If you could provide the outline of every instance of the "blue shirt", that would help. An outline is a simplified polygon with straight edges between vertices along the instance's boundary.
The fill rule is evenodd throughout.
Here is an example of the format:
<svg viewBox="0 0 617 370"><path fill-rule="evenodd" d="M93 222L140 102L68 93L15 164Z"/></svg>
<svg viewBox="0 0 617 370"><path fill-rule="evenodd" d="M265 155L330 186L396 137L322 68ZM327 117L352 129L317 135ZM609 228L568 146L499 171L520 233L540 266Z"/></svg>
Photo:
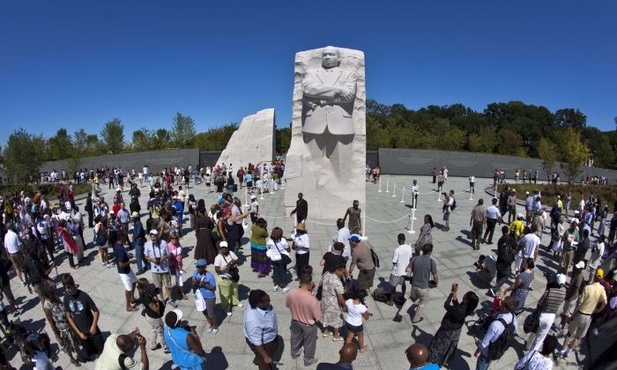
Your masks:
<svg viewBox="0 0 617 370"><path fill-rule="evenodd" d="M205 272L205 276L201 275L200 275L198 271L193 272L193 279L203 281L207 284L214 286L216 286L216 282L213 274L207 271ZM204 299L215 298L215 292L205 288L204 286L200 286L199 288L202 295Z"/></svg>
<svg viewBox="0 0 617 370"><path fill-rule="evenodd" d="M202 368L203 359L195 353L193 351L188 345L187 338L191 334L186 330L182 328L171 328L166 325L164 327L164 338L167 345L171 352L172 360L175 365L179 366L181 370L201 370Z"/></svg>
<svg viewBox="0 0 617 370"><path fill-rule="evenodd" d="M247 173L245 177L246 181L246 182L250 182L253 181L253 177L251 173Z"/></svg>
<svg viewBox="0 0 617 370"><path fill-rule="evenodd" d="M262 345L271 342L277 338L278 334L278 325L277 316L274 307L270 306L270 310L263 310L256 307L255 309L247 308L244 313L243 324L243 329L244 335L253 345Z"/></svg>

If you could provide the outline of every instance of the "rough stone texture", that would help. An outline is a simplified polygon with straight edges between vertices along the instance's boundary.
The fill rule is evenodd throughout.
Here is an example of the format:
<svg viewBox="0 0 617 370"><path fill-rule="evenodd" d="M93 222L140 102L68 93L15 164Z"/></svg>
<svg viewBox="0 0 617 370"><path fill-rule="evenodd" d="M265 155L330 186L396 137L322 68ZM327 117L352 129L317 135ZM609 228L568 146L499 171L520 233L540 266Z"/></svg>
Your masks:
<svg viewBox="0 0 617 370"><path fill-rule="evenodd" d="M233 164L234 172L241 166L246 167L250 163L256 164L264 161L271 162L273 158L275 139L274 131L275 123L275 116L273 108L268 108L248 116L243 119L239 127L232 135L225 149L221 154L216 164L219 165L223 163L228 164Z"/></svg>
<svg viewBox="0 0 617 370"><path fill-rule="evenodd" d="M298 192L302 192L309 205L309 219L332 220L343 216L347 208L351 206L354 199L360 200L360 208L364 208L366 204L364 171L366 160L365 69L364 54L357 50L338 48L340 55L340 66L342 70L356 72L356 91L352 114L354 129L354 135L335 136L327 132L321 135L303 134L303 88L302 83L309 70L320 68L322 63L322 53L325 47L296 53L295 62L293 104L292 137L290 147L287 154L285 174L287 190L285 194L285 205L288 212L295 207ZM325 146L319 146L314 138L318 136L324 138Z"/></svg>

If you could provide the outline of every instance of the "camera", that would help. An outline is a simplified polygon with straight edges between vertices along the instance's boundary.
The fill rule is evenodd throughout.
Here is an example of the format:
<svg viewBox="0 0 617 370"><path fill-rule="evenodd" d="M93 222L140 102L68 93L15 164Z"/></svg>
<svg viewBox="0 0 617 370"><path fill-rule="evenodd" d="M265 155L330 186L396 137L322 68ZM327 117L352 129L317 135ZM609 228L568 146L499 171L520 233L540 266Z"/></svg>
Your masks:
<svg viewBox="0 0 617 370"><path fill-rule="evenodd" d="M129 259L133 259L134 257L133 253L128 253L128 255Z"/></svg>
<svg viewBox="0 0 617 370"><path fill-rule="evenodd" d="M437 287L437 283L433 280L430 280L429 283L429 288L435 288Z"/></svg>
<svg viewBox="0 0 617 370"><path fill-rule="evenodd" d="M160 257L156 257L155 260L155 264L158 265L160 264L161 260L161 258Z"/></svg>

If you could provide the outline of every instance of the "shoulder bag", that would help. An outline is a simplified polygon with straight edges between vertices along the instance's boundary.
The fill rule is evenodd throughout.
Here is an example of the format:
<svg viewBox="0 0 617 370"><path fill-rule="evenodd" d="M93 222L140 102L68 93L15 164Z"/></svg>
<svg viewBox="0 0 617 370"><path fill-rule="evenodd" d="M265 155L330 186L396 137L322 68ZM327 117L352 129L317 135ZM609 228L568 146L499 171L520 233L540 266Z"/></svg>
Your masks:
<svg viewBox="0 0 617 370"><path fill-rule="evenodd" d="M280 255L284 265L288 265L292 263L291 257L289 255L285 254L283 254L278 246L278 245L276 242L274 243Z"/></svg>

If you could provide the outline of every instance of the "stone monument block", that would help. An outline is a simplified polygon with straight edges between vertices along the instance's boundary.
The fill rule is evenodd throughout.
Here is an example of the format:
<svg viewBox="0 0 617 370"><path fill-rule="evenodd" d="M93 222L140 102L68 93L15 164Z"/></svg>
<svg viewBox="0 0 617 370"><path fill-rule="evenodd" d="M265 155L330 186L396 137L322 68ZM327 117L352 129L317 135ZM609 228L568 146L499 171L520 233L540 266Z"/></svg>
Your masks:
<svg viewBox="0 0 617 370"><path fill-rule="evenodd" d="M273 107L259 111L255 114L247 116L243 118L238 129L232 135L226 147L221 154L216 164L226 163L226 165L233 164L233 168L237 170L240 166L245 167L250 163L256 164L264 161L269 162L273 160L275 141L275 115Z"/></svg>
<svg viewBox="0 0 617 370"><path fill-rule="evenodd" d="M328 46L328 47L298 52L295 59L292 130L291 144L286 157L285 176L286 181L285 206L288 211L295 207L298 192L302 192L309 205L308 218L318 220L334 220L343 216L354 200L359 200L361 209L365 206L365 177L364 173L366 160L365 68L364 53L356 50Z"/></svg>

